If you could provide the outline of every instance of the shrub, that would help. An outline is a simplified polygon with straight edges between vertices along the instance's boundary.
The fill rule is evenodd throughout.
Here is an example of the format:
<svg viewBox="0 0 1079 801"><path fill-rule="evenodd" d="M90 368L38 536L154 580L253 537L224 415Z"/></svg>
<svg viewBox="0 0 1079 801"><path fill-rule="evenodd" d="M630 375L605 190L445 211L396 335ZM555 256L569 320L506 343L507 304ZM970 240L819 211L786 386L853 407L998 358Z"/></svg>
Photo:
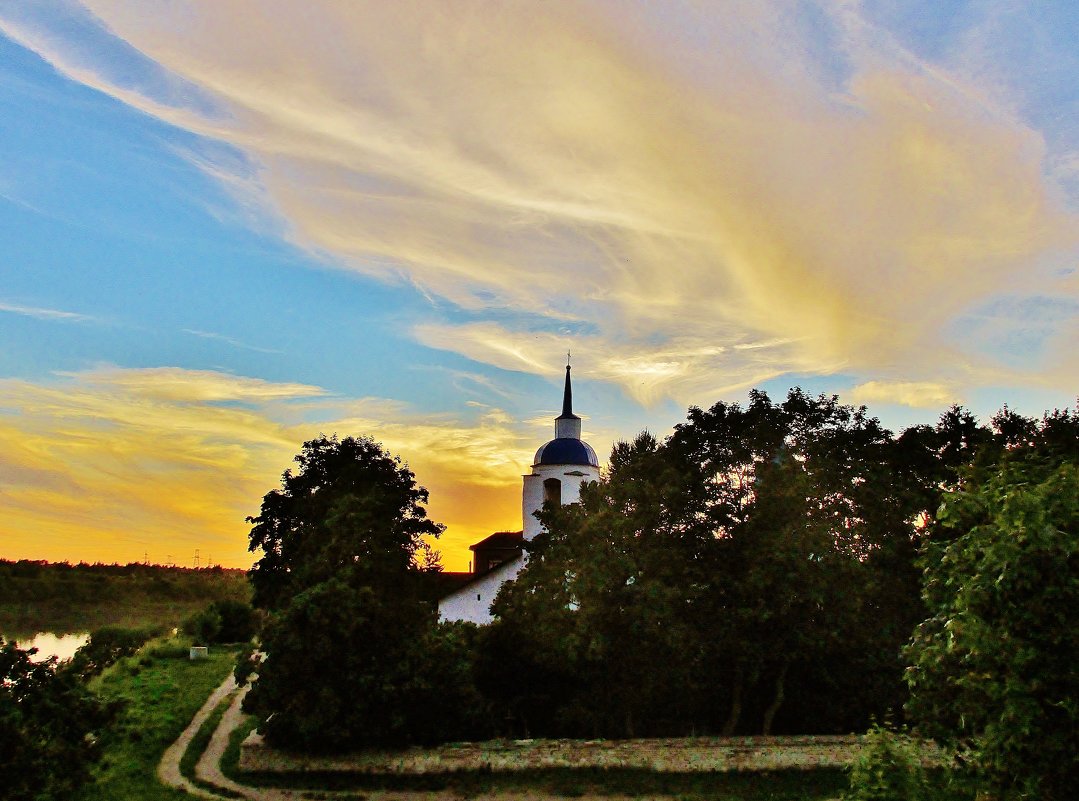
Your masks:
<svg viewBox="0 0 1079 801"><path fill-rule="evenodd" d="M958 753L962 761L996 798L1074 799L1079 775L1079 629L1075 624L1075 611L1079 606L1079 465L1028 462L1008 463L986 478L972 477L943 504L937 518L944 530L959 533L953 541L927 549L924 556L925 576L924 597L932 616L919 626L906 653L912 662L907 675L912 694L907 708L921 731Z"/></svg>
<svg viewBox="0 0 1079 801"><path fill-rule="evenodd" d="M229 643L250 641L256 632L256 620L254 611L250 604L239 601L226 599L216 601L209 607L220 617L220 625L213 642Z"/></svg>
<svg viewBox="0 0 1079 801"><path fill-rule="evenodd" d="M921 759L918 743L902 729L898 730L885 726L874 724L867 733L863 744L850 769L850 789L845 798L849 801L921 801L927 797L927 782Z"/></svg>
<svg viewBox="0 0 1079 801"><path fill-rule="evenodd" d="M192 637L196 645L209 645L213 642L216 642L222 626L222 620L221 616L212 604L206 608L185 620L182 629L184 633Z"/></svg>
<svg viewBox="0 0 1079 801"><path fill-rule="evenodd" d="M67 669L84 680L101 673L105 668L122 658L135 654L155 632L148 629L134 629L117 626L106 626L92 631L86 644L77 650Z"/></svg>

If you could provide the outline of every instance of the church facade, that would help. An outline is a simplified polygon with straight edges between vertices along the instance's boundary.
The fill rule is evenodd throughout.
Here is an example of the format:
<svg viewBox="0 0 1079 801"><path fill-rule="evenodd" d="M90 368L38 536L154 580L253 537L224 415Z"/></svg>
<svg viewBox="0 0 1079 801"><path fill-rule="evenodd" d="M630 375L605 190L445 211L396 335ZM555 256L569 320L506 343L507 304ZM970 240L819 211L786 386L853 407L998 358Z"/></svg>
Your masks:
<svg viewBox="0 0 1079 801"><path fill-rule="evenodd" d="M515 578L524 566L527 558L522 545L541 532L542 528L535 516L545 502L568 504L579 500L581 483L599 480L599 466L595 451L581 439L581 418L572 412L571 368L567 364L562 412L555 420L555 437L537 450L530 473L523 476L522 499L522 530L517 532L498 532L471 546L474 555L471 578L438 601L439 619L446 621L467 621L482 625L491 622L490 605L502 584Z"/></svg>

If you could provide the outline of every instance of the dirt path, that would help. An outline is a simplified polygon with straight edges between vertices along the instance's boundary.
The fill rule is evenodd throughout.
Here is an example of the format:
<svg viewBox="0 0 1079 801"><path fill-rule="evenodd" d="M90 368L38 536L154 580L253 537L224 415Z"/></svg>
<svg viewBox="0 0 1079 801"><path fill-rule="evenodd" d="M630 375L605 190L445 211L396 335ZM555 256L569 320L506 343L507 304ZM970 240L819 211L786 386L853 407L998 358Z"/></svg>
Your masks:
<svg viewBox="0 0 1079 801"><path fill-rule="evenodd" d="M158 766L157 774L162 783L201 798L218 799L222 797L199 788L182 775L180 768L180 762L189 745L205 721L227 695L237 687L234 677L230 675L210 696L175 742L166 749Z"/></svg>

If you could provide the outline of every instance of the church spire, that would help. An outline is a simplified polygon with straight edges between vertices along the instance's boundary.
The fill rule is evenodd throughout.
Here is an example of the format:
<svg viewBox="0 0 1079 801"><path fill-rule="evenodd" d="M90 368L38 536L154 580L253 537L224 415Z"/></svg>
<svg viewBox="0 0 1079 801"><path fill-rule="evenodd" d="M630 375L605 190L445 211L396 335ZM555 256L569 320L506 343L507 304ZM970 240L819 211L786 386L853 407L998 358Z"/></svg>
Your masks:
<svg viewBox="0 0 1079 801"><path fill-rule="evenodd" d="M566 372L564 394L562 412L560 418L572 418L576 417L573 413L572 406L571 367L567 362L566 368Z"/></svg>
<svg viewBox="0 0 1079 801"><path fill-rule="evenodd" d="M571 367L567 362L562 413L555 421L556 438L564 438L581 439L581 418L573 413L572 404ZM567 361L570 359L567 352Z"/></svg>

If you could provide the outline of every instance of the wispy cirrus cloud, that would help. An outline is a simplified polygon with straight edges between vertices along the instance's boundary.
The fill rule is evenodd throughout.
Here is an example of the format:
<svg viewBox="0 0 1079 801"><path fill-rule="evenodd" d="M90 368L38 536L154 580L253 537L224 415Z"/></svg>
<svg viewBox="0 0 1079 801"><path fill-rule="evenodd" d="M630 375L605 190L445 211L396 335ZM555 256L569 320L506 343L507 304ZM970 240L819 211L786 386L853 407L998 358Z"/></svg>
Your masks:
<svg viewBox="0 0 1079 801"><path fill-rule="evenodd" d="M223 342L233 347L245 350L268 354L283 354L281 350L266 348L249 344L240 340L219 333L203 331L195 329L183 329L183 332L200 338Z"/></svg>
<svg viewBox="0 0 1079 801"><path fill-rule="evenodd" d="M266 2L256 17L240 2L180 3L86 0L97 48L64 37L33 9L0 13L0 28L73 77L160 119L239 149L247 160L202 165L257 209L273 209L291 240L343 266L381 280L404 281L457 307L466 322L424 324L415 329L423 342L501 367L547 374L569 338L558 326L586 326L571 337L593 352L597 376L616 383L644 403L666 396L686 401L787 373L845 372L884 382L934 382L958 374L971 387L988 375L1022 383L1031 377L1019 364L1000 362L983 341L957 341L954 322L998 296L1028 290L1075 298L1075 290L1049 277L1079 246L1079 221L1047 165L1067 165L1075 143L1049 142L1014 96L974 64L974 39L1007 35L999 26L973 25L960 53L933 59L915 52L858 4L662 3L476 4ZM1067 375L1069 366L1058 359L1040 372Z"/></svg>
<svg viewBox="0 0 1079 801"><path fill-rule="evenodd" d="M0 313L7 313L34 318L39 320L82 323L87 322L96 322L97 318L89 315L62 310L16 304L0 301Z"/></svg>

